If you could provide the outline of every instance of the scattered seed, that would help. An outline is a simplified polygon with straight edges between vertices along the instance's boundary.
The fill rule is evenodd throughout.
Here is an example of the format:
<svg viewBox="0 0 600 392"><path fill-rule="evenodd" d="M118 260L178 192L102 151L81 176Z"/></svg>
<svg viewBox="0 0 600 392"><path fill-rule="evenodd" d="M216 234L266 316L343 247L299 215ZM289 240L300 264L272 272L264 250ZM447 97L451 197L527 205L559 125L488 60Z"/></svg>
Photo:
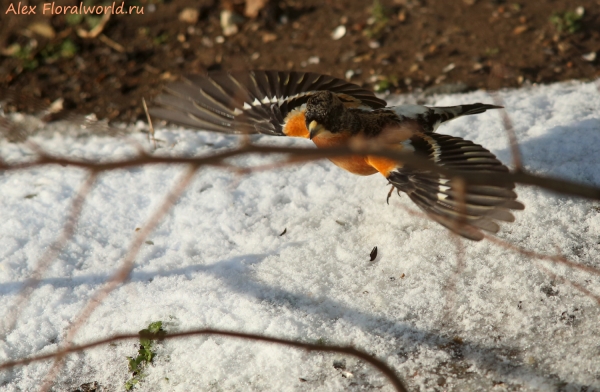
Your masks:
<svg viewBox="0 0 600 392"><path fill-rule="evenodd" d="M400 277L401 279L405 278L406 275L403 273L402 274Z"/></svg>
<svg viewBox="0 0 600 392"><path fill-rule="evenodd" d="M517 26L513 31L513 34L518 35L522 34L523 33L528 30L528 26L526 25L519 25L521 26Z"/></svg>
<svg viewBox="0 0 600 392"><path fill-rule="evenodd" d="M590 62L592 62L596 60L597 54L596 52L592 52L582 55L582 58L587 61Z"/></svg>
<svg viewBox="0 0 600 392"><path fill-rule="evenodd" d="M376 259L377 255L377 246L375 246L372 250L370 254L370 261L374 261Z"/></svg>
<svg viewBox="0 0 600 392"><path fill-rule="evenodd" d="M287 228L284 228L283 232L280 232L282 233L278 236L284 236L282 235L286 234L287 230Z"/></svg>
<svg viewBox="0 0 600 392"><path fill-rule="evenodd" d="M199 10L195 8L187 7L189 8L184 8L180 13L178 17L179 21L190 24L196 24L200 15Z"/></svg>
<svg viewBox="0 0 600 392"><path fill-rule="evenodd" d="M262 9L267 5L268 1L266 0L247 0L245 6L244 15L249 18L253 19L257 17Z"/></svg>
<svg viewBox="0 0 600 392"><path fill-rule="evenodd" d="M303 378L299 378L299 381L303 382L307 382L307 380Z"/></svg>
<svg viewBox="0 0 600 392"><path fill-rule="evenodd" d="M373 40L371 41L369 41L368 46L372 49L376 49L380 47L381 45L379 41Z"/></svg>
<svg viewBox="0 0 600 392"><path fill-rule="evenodd" d="M308 64L319 64L320 62L320 58L317 56L313 56L308 58Z"/></svg>
<svg viewBox="0 0 600 392"><path fill-rule="evenodd" d="M154 242L150 240L144 242L149 245L154 245Z"/></svg>
<svg viewBox="0 0 600 392"><path fill-rule="evenodd" d="M454 63L450 63L442 69L443 74L444 73L447 73L451 71L455 68L455 64Z"/></svg>
<svg viewBox="0 0 600 392"><path fill-rule="evenodd" d="M347 31L346 27L343 25L339 25L331 34L331 38L334 40L338 40L345 36L345 35Z"/></svg>
<svg viewBox="0 0 600 392"><path fill-rule="evenodd" d="M334 360L333 362L333 366L334 368L339 370L339 369L343 370L346 369L346 360Z"/></svg>
<svg viewBox="0 0 600 392"><path fill-rule="evenodd" d="M262 37L262 38L263 43L266 43L274 41L277 39L277 35L273 33L265 33Z"/></svg>
<svg viewBox="0 0 600 392"><path fill-rule="evenodd" d="M222 10L220 16L220 22L224 37L225 36L231 36L235 34L239 31L237 24L242 22L243 20L239 15L229 10Z"/></svg>
<svg viewBox="0 0 600 392"><path fill-rule="evenodd" d="M50 39L54 38L56 35L56 33L51 25L45 22L34 22L28 26L28 30L29 30L45 38Z"/></svg>
<svg viewBox="0 0 600 392"><path fill-rule="evenodd" d="M26 199L31 199L37 196L37 194L29 194L23 197Z"/></svg>
<svg viewBox="0 0 600 392"><path fill-rule="evenodd" d="M138 227L134 230L137 232L141 230L142 229Z"/></svg>

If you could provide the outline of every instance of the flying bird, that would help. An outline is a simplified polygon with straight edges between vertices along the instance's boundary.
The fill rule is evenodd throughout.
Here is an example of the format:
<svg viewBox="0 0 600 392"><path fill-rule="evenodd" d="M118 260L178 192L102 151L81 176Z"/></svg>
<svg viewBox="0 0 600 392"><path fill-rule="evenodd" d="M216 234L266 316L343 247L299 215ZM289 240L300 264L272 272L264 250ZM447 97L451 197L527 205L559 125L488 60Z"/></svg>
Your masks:
<svg viewBox="0 0 600 392"><path fill-rule="evenodd" d="M155 99L155 106L150 108L150 115L188 127L231 134L260 134L308 138L319 148L346 146L356 140L375 142L386 148L417 155L445 168L489 175L491 180L496 172L509 172L507 168L490 152L481 146L465 139L434 133L440 124L458 117L480 113L501 107L482 103L445 107L430 107L418 105L389 106L372 92L342 79L310 72L262 71L241 71L237 72L215 72L204 75L192 75L166 86L164 92ZM392 186L388 198L393 190L406 193L411 200L432 219L460 235L473 240L480 240L484 237L482 230L495 233L500 229L496 221L512 222L515 218L509 210L520 210L525 207L517 200L514 183L467 184L463 189L457 189L455 183L442 175L395 160L371 155L330 157L335 165L352 173L363 176L381 173Z"/></svg>

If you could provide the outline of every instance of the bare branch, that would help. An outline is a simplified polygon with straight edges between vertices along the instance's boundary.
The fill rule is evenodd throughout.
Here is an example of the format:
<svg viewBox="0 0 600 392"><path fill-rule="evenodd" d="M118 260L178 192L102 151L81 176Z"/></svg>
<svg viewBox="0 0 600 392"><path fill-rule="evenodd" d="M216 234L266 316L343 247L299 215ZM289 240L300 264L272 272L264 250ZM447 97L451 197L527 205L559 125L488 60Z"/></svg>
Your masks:
<svg viewBox="0 0 600 392"><path fill-rule="evenodd" d="M312 161L327 158L360 154L381 156L407 163L416 168L426 170L443 175L448 178L458 177L470 184L502 185L508 183L518 183L526 185L533 185L562 194L600 200L600 187L577 183L567 180L541 176L522 172L504 173L496 171L492 177L486 173L477 173L453 170L437 165L425 158L413 155L409 153L373 148L358 149L354 148L330 148L314 149L252 145L246 145L239 148L216 153L201 157L163 157L146 155L109 162L97 162L77 160L45 154L40 154L39 159L28 162L11 164L0 161L0 171L21 170L46 165L60 165L91 169L99 172L151 164L188 164L200 166L219 166L228 158L249 154L287 154L289 159L299 162Z"/></svg>
<svg viewBox="0 0 600 392"><path fill-rule="evenodd" d="M405 392L409 390L389 366L382 361L362 351L358 350L353 347L348 347L332 345L307 343L294 340L270 337L254 334L243 333L231 331L208 329L199 329L182 332L163 334L129 334L117 335L104 339L91 342L83 345L66 347L53 353L46 354L8 362L0 364L0 370L11 368L54 358L62 358L68 354L78 352L117 341L144 338L165 340L170 339L182 338L201 335L216 335L271 343L305 349L309 351L330 352L352 355L365 361L371 364L384 374L390 381L397 391Z"/></svg>
<svg viewBox="0 0 600 392"><path fill-rule="evenodd" d="M506 110L502 109L500 113L502 119L503 125L509 139L513 162L515 172L523 172L522 155L519 146L516 134L514 130L513 124ZM495 105L504 107L504 104L501 98L497 92L493 92L492 95Z"/></svg>
<svg viewBox="0 0 600 392"><path fill-rule="evenodd" d="M550 261L556 263L563 264L572 268L584 271L596 275L600 276L600 270L596 268L584 265L578 264L568 260L567 258L561 255L555 255L553 256L541 254L533 251L527 250L512 244L501 239L488 234L484 234L485 238L494 243L505 248L515 251L525 256L535 259Z"/></svg>

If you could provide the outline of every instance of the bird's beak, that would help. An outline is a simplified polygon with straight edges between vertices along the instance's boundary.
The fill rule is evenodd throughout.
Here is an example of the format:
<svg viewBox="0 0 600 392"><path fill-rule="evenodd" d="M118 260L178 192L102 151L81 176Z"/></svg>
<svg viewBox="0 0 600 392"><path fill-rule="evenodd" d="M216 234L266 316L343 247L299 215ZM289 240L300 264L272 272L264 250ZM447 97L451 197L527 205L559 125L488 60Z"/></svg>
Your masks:
<svg viewBox="0 0 600 392"><path fill-rule="evenodd" d="M314 119L313 121L311 121L308 127L309 131L309 139L311 139L311 140L316 136L323 130L324 130L324 127L316 122Z"/></svg>

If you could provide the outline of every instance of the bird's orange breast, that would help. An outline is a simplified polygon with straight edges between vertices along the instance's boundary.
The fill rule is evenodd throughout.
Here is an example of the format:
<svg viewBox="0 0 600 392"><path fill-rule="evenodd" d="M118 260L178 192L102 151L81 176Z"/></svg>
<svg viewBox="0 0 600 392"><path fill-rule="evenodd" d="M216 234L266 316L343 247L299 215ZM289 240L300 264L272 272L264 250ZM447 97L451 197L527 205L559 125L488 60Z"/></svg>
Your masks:
<svg viewBox="0 0 600 392"><path fill-rule="evenodd" d="M370 175L376 173L376 169L369 165L364 156L356 155L346 156L329 158L334 164L354 174L361 175ZM348 145L349 136L342 134L332 134L326 131L312 139L315 144L318 148L324 148L343 147Z"/></svg>
<svg viewBox="0 0 600 392"><path fill-rule="evenodd" d="M309 138L309 132L306 127L304 110L299 110L297 109L292 111L286 116L285 121L283 128L283 132L286 136L293 137L298 137Z"/></svg>

